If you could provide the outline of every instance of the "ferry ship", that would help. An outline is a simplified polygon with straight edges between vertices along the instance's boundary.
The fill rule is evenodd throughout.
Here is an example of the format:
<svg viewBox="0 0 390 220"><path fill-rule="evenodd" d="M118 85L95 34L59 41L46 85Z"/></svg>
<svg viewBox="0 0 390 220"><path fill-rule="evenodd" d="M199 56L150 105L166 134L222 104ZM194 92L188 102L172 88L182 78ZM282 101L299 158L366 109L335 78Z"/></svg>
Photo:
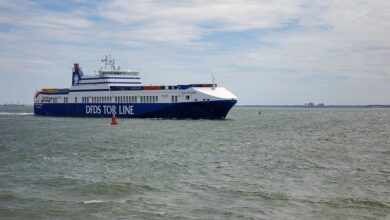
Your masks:
<svg viewBox="0 0 390 220"><path fill-rule="evenodd" d="M132 70L123 70L119 67L115 66L115 60L108 56L101 60L105 65L100 68L95 76L85 76L79 64L74 64L72 76L72 87L63 89L57 88L47 88L38 90L35 94L34 99L34 114L42 116L98 117L137 118L161 118L184 119L224 119L230 110L237 103L237 97L225 88L217 86L214 82L210 84L163 85L156 86L142 85L141 80L140 73Z"/></svg>

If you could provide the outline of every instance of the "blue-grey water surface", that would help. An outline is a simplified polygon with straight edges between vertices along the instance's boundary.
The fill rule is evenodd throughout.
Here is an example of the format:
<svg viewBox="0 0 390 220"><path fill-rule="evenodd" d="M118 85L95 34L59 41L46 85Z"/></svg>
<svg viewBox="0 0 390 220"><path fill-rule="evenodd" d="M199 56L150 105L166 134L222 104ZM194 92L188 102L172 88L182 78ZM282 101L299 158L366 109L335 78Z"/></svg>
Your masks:
<svg viewBox="0 0 390 220"><path fill-rule="evenodd" d="M225 120L167 120L145 119L119 119L119 126L110 126L110 119L39 117L31 114L31 107L0 107L0 219L387 219L390 214L390 109L261 109L261 116L256 108L234 108Z"/></svg>

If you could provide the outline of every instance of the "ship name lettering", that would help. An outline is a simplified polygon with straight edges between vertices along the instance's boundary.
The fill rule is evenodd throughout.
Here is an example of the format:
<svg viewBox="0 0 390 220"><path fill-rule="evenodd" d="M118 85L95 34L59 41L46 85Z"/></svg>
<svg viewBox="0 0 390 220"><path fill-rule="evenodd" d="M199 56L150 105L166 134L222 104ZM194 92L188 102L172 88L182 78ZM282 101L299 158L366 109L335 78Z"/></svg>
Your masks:
<svg viewBox="0 0 390 220"><path fill-rule="evenodd" d="M114 106L108 105L103 105L103 110L104 114L111 114L109 115L113 114L117 114L116 111L116 106L112 105Z"/></svg>
<svg viewBox="0 0 390 220"><path fill-rule="evenodd" d="M86 105L86 109L85 110L86 114L99 114L112 115L116 114L123 115L134 115L134 106L130 105L126 106L126 105L116 107L118 106L113 105Z"/></svg>
<svg viewBox="0 0 390 220"><path fill-rule="evenodd" d="M134 115L133 106L131 105L127 106L119 106L119 114L123 114Z"/></svg>
<svg viewBox="0 0 390 220"><path fill-rule="evenodd" d="M92 105L86 105L86 114L101 114L101 110L100 106Z"/></svg>

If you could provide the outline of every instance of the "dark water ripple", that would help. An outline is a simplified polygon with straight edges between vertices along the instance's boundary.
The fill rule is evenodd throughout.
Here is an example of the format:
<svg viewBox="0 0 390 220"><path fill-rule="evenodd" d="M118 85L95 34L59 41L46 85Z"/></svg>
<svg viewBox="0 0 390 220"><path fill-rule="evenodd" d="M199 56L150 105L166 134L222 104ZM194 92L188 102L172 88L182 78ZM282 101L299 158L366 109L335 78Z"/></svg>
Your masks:
<svg viewBox="0 0 390 220"><path fill-rule="evenodd" d="M223 121L195 120L163 120L145 119L120 120L120 126L109 126L109 119L50 118L32 116L30 107L12 109L1 107L0 115L0 219L386 219L390 216L390 109L262 109L262 116L257 115L258 109L236 108L231 112L228 119Z"/></svg>

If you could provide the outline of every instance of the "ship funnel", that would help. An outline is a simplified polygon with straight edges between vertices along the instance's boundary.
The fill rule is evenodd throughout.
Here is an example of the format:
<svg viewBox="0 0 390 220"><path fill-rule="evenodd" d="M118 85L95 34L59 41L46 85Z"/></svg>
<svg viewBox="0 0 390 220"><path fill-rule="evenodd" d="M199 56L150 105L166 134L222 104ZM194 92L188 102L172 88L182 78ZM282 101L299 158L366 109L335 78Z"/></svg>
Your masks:
<svg viewBox="0 0 390 220"><path fill-rule="evenodd" d="M76 63L75 62L74 67L75 72L78 72L80 69L79 65L80 64Z"/></svg>
<svg viewBox="0 0 390 220"><path fill-rule="evenodd" d="M83 74L78 63L75 63L74 66L72 77L72 85L77 85L79 81L83 76Z"/></svg>

